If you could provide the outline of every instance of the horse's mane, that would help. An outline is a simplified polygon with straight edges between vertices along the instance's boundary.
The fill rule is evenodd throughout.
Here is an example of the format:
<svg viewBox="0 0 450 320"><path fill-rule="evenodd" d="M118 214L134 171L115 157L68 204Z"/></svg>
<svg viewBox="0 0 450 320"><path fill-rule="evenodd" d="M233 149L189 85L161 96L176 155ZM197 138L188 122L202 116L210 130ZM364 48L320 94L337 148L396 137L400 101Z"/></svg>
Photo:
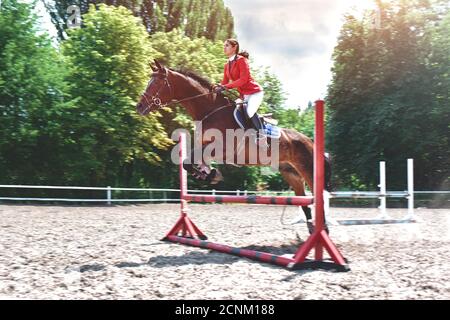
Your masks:
<svg viewBox="0 0 450 320"><path fill-rule="evenodd" d="M188 69L176 69L168 68L173 71L181 74L192 80L196 81L200 86L209 91L213 90L213 84L211 84L210 80L203 76L195 72ZM215 97L213 101L213 106L218 107L218 106L222 106L226 103L231 101L222 93L218 93ZM214 97L212 94L210 97Z"/></svg>
<svg viewBox="0 0 450 320"><path fill-rule="evenodd" d="M209 80L207 78L192 71L187 69L174 69L170 68L170 70L177 72L186 76L196 81L202 86L206 89L211 90L213 86Z"/></svg>

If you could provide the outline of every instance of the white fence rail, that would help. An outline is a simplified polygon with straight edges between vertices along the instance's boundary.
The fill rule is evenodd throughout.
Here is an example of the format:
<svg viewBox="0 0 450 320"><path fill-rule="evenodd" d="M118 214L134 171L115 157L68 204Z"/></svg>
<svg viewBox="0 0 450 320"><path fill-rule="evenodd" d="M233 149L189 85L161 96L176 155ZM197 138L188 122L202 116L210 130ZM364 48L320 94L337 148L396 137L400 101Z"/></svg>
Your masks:
<svg viewBox="0 0 450 320"><path fill-rule="evenodd" d="M114 202L164 202L172 202L177 203L180 199L174 199L167 196L170 193L180 192L180 189L166 189L144 188L124 188L102 187L51 186L17 185L0 185L0 201L28 201L51 202L73 202L104 203L111 204ZM68 190L101 191L105 192L105 198L89 199L59 198L16 197L1 197L1 191L2 188L9 189ZM395 198L404 198L409 193L405 191L394 191L383 193L376 191L372 192L364 191L343 191L341 192L332 192L333 198L363 198L367 199L374 198L379 198L385 196ZM202 193L215 195L217 194L240 195L293 195L293 191L262 191L240 190L216 190L189 190L189 192L200 194ZM162 193L163 198L123 199L113 198L113 191L149 192L147 193L157 192ZM414 191L414 194L450 194L450 191Z"/></svg>
<svg viewBox="0 0 450 320"><path fill-rule="evenodd" d="M45 186L23 185L0 185L0 189L4 188L13 189L65 190L103 191L105 191L105 198L91 199L56 198L20 197L4 197L0 196L0 201L27 201L56 202L103 202L109 204L113 202L180 202L180 200L167 197L168 193L180 192L180 189L166 189L144 188L124 188L102 187L91 187L69 186ZM217 194L242 195L246 196L247 195L261 194L270 195L294 195L292 191L279 192L275 191L262 191L236 190L216 190L189 190L189 192L196 193L202 193L215 195ZM145 192L151 193L154 192L158 192L163 194L162 198L123 199L113 198L113 191L122 191Z"/></svg>

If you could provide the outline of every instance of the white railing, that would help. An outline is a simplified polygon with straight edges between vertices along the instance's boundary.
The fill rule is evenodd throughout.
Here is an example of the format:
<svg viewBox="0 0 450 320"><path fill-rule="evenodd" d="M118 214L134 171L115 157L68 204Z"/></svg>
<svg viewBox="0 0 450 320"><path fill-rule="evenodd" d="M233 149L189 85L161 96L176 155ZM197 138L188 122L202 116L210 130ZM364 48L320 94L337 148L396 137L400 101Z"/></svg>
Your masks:
<svg viewBox="0 0 450 320"><path fill-rule="evenodd" d="M20 197L0 197L0 201L19 201L66 202L104 202L108 204L115 202L176 202L174 203L180 202L180 200L167 197L167 194L173 192L180 192L180 189L167 189L145 188L125 188L103 187L91 187L69 186L45 186L23 185L0 185L0 188L19 189L31 189L64 190L105 191L105 198L91 199L56 198ZM260 191L238 190L190 190L187 192L198 193L196 194L202 193L216 195L216 194L241 195L245 196L250 195L262 194L269 195L293 195L293 191ZM113 191L123 191L146 192L158 192L163 193L163 197L159 199L154 198L132 199L117 199L112 196Z"/></svg>
<svg viewBox="0 0 450 320"><path fill-rule="evenodd" d="M174 199L167 196L169 193L180 192L179 189L138 188L91 187L69 186L46 186L24 185L0 185L0 191L2 188L13 189L36 189L43 190L47 189L60 190L76 190L105 191L105 197L96 199L53 198L23 197L2 197L0 192L0 201L29 201L52 202L83 202L94 203L94 202L111 204L114 202L158 202L167 203L172 202L177 203L180 201L178 198ZM387 198L403 198L408 197L408 191L393 191L387 192L373 191L338 191L331 193L332 198L354 198L358 199L379 198L383 199ZM223 194L240 196L255 195L277 195L290 196L294 195L294 191L264 191L242 190L188 190L188 193L218 195ZM123 199L113 198L113 191L149 192L150 197L141 199ZM450 194L450 191L413 191L413 195L420 194ZM152 192L157 192L162 193L162 198L152 198ZM311 196L311 193L306 194Z"/></svg>
<svg viewBox="0 0 450 320"><path fill-rule="evenodd" d="M450 194L450 191L414 191L414 194Z"/></svg>
<svg viewBox="0 0 450 320"><path fill-rule="evenodd" d="M167 192L179 192L179 189L159 189L137 188L125 188L101 187L57 186L43 186L21 185L0 185L0 188L30 189L41 189L64 190L73 190L106 191L106 197L99 199L91 199L45 198L36 198L0 197L0 200L17 201L39 201L84 202L105 202L110 205L113 202L179 202L179 199L169 199L167 196ZM145 199L113 199L112 195L112 191L125 191L148 192L158 191L163 193L163 199L158 199L149 198Z"/></svg>

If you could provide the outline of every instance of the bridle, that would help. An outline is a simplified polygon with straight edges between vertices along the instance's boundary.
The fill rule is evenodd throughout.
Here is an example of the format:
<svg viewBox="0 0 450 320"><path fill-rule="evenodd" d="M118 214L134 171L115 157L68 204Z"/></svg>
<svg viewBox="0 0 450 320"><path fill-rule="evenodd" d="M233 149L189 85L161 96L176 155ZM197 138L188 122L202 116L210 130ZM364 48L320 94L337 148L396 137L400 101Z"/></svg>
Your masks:
<svg viewBox="0 0 450 320"><path fill-rule="evenodd" d="M164 90L166 83L170 91L171 96L173 96L173 92L172 87L169 81L167 76L163 76L164 78L164 82L157 91L156 93L149 98L147 95L147 90L150 84L150 82L147 86L147 87L141 96L147 103L147 108L143 111L145 112L153 106L156 106L156 110L158 110L166 106L166 104L162 104L162 102L159 96L162 89ZM156 73L157 77L161 77L161 74L157 74ZM154 74L153 73L152 78L156 75Z"/></svg>
<svg viewBox="0 0 450 320"><path fill-rule="evenodd" d="M210 95L214 92L210 92L194 96L179 100L171 100L171 102L163 104L159 96L161 91L165 88L165 84L169 88L171 96L173 96L173 90L167 75L161 75L160 73L156 73L157 77L164 77L164 82L157 91L156 93L149 98L147 95L147 88L142 95L142 97L146 101L148 105L144 111L145 112L153 106L157 106L155 110L159 110L162 108L186 101L192 100L204 96ZM152 77L156 76L154 73Z"/></svg>

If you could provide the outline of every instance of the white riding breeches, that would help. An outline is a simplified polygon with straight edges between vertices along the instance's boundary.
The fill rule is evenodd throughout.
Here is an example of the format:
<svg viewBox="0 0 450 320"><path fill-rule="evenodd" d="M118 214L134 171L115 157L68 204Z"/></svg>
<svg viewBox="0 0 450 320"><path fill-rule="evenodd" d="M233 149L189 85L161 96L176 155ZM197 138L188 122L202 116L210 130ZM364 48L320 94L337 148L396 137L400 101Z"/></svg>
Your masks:
<svg viewBox="0 0 450 320"><path fill-rule="evenodd" d="M262 91L249 95L244 95L244 100L247 104L246 111L248 117L251 118L254 116L261 104L263 100L264 94L265 93Z"/></svg>

